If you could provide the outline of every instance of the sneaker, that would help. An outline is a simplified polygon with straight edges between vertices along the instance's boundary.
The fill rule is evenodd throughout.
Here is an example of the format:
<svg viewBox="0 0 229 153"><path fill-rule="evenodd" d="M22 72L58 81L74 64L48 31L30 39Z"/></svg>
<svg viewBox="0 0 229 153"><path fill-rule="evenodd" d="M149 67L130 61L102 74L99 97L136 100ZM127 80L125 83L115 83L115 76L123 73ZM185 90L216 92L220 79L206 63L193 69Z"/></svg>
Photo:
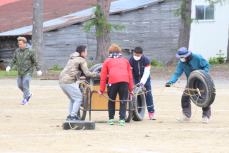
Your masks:
<svg viewBox="0 0 229 153"><path fill-rule="evenodd" d="M154 115L154 113L152 112L148 112L149 119L151 120L155 120Z"/></svg>
<svg viewBox="0 0 229 153"><path fill-rule="evenodd" d="M32 95L31 93L27 99L28 103L29 101L32 96Z"/></svg>
<svg viewBox="0 0 229 153"><path fill-rule="evenodd" d="M125 126L125 120L119 120L119 126Z"/></svg>
<svg viewBox="0 0 229 153"><path fill-rule="evenodd" d="M21 105L26 105L28 103L27 99L23 99L21 103Z"/></svg>
<svg viewBox="0 0 229 153"><path fill-rule="evenodd" d="M190 118L183 114L182 115L181 117L176 120L179 122L189 122L190 120Z"/></svg>
<svg viewBox="0 0 229 153"><path fill-rule="evenodd" d="M206 116L202 118L202 123L204 124L208 124L209 120L210 119Z"/></svg>
<svg viewBox="0 0 229 153"><path fill-rule="evenodd" d="M80 120L77 116L70 116L70 121L75 121Z"/></svg>
<svg viewBox="0 0 229 153"><path fill-rule="evenodd" d="M114 125L115 124L115 120L113 119L109 119L108 124L110 125Z"/></svg>

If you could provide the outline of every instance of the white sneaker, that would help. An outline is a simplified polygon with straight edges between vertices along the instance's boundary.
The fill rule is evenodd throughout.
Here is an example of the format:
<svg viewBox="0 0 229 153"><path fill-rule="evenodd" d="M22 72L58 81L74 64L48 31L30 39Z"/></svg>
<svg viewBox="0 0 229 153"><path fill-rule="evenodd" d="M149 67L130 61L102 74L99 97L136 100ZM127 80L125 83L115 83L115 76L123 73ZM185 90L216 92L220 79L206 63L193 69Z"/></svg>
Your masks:
<svg viewBox="0 0 229 153"><path fill-rule="evenodd" d="M204 124L208 124L209 120L209 118L205 116L205 117L202 118L202 123Z"/></svg>
<svg viewBox="0 0 229 153"><path fill-rule="evenodd" d="M190 118L183 114L182 115L179 119L178 117L177 120L179 122L189 122L190 120Z"/></svg>

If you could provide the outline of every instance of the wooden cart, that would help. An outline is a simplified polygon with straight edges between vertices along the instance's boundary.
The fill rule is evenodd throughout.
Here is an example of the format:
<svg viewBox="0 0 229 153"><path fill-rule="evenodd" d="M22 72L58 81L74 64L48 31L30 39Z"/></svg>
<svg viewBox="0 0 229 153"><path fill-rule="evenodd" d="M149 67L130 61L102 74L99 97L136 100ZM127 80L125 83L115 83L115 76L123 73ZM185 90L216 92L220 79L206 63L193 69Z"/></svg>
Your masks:
<svg viewBox="0 0 229 153"><path fill-rule="evenodd" d="M78 115L82 121L78 124L82 125L83 123L88 124L89 128L89 129L93 129L94 125L92 126L87 123L92 123L92 111L108 111L108 102L107 95L102 96L97 93L99 90L100 79L98 78L93 78L86 80L82 80L80 84L80 88L83 95L83 101L81 105L80 110L78 113ZM144 117L146 108L146 104L145 95L142 88L138 87L134 87L134 95L131 101L127 102L126 122L130 122L131 120L136 121L142 121ZM101 72L102 64L97 64L90 68L90 71L99 73ZM119 111L119 106L120 106L119 102L119 98L117 97L116 107L116 111ZM71 124L70 126L68 121L65 125L64 123L64 129L68 129L71 128ZM87 114L88 115L89 115L88 119L90 120L86 121ZM71 122L72 126L73 125L75 123Z"/></svg>

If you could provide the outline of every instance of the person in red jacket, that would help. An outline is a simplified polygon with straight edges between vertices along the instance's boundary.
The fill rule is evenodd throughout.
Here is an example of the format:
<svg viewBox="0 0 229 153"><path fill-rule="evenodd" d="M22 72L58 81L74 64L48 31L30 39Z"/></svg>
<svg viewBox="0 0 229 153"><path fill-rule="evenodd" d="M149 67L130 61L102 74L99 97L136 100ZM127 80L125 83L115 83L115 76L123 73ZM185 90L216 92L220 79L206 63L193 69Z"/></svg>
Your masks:
<svg viewBox="0 0 229 153"><path fill-rule="evenodd" d="M126 106L129 94L129 91L132 95L133 87L134 87L133 78L132 74L131 67L128 60L122 57L121 50L121 48L116 44L112 44L108 50L109 50L109 58L106 59L103 64L101 72L100 81L100 94L103 94L105 90L107 81L108 79L108 95L110 99L108 103L109 121L107 122L111 125L114 125L115 106L115 102L112 100L115 100L117 95L118 94L119 94L120 104L120 109L119 113L120 117L119 124L121 126L125 126Z"/></svg>

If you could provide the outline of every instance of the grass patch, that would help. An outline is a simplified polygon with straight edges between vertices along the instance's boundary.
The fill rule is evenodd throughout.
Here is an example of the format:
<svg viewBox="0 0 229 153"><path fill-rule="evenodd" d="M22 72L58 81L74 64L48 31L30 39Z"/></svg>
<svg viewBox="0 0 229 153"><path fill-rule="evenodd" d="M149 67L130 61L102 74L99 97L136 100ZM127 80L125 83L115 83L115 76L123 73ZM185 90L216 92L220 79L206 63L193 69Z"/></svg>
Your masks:
<svg viewBox="0 0 229 153"><path fill-rule="evenodd" d="M0 78L13 78L17 77L18 72L16 71L12 71L8 72L4 71L0 71Z"/></svg>

